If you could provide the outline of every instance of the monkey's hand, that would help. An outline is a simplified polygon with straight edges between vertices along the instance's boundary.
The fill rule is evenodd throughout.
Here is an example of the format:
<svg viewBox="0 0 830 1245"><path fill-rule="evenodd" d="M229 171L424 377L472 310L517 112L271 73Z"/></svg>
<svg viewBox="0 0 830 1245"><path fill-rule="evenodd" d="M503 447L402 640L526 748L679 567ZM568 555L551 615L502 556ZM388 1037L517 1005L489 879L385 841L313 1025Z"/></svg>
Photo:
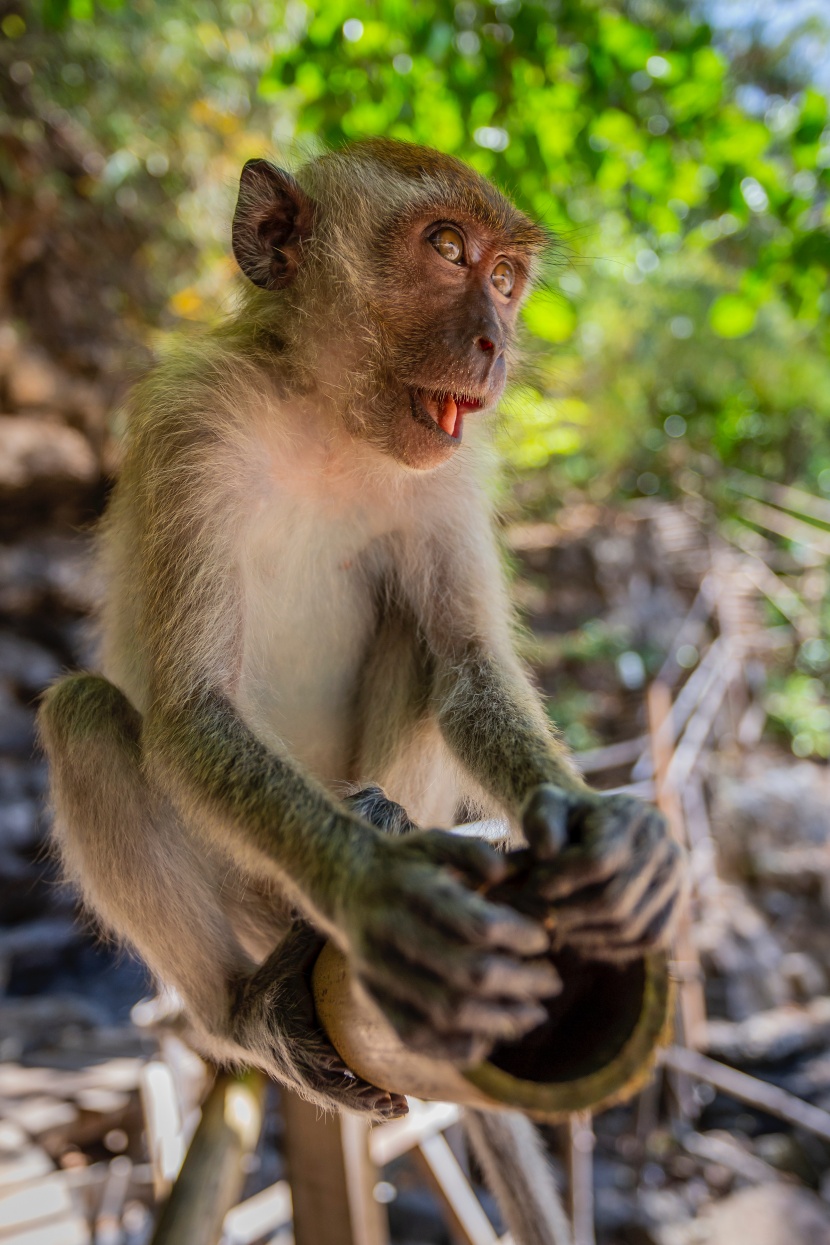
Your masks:
<svg viewBox="0 0 830 1245"><path fill-rule="evenodd" d="M408 1109L405 1098L372 1085L350 1071L325 1034L316 1015L310 980L312 968L325 940L305 921L297 921L278 948L243 986L237 1009L245 1031L239 1035L243 1044L266 1055L266 1065L278 1079L327 1110L351 1110L376 1120L386 1120L405 1115Z"/></svg>
<svg viewBox="0 0 830 1245"><path fill-rule="evenodd" d="M463 1065L480 1061L497 1041L516 1039L542 1022L547 1014L538 1000L558 993L562 983L551 963L538 957L548 949L548 937L542 925L506 906L492 903L471 888L488 888L507 876L507 860L484 843L437 831L416 832L400 839L378 839L375 848L349 878L342 902L340 929L357 978L410 1048Z"/></svg>
<svg viewBox="0 0 830 1245"><path fill-rule="evenodd" d="M541 785L532 792L524 810L523 827L530 846L531 867L522 892L547 904L556 945L566 944L589 958L623 962L665 946L671 936L685 893L686 852L671 836L666 820L658 810L630 796L583 792L566 792L550 785Z"/></svg>

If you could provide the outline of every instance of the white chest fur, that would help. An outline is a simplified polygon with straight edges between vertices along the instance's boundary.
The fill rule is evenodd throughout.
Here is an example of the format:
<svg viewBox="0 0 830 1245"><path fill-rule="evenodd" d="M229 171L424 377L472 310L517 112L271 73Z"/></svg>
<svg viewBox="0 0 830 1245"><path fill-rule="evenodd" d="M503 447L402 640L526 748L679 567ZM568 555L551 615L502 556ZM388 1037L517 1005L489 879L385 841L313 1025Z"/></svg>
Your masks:
<svg viewBox="0 0 830 1245"><path fill-rule="evenodd" d="M243 552L243 616L244 638L239 706L252 728L267 744L280 744L326 783L350 780L350 763L357 745L356 711L360 672L367 656L375 627L372 552L389 524L355 498L325 506L294 494L267 497L251 524Z"/></svg>

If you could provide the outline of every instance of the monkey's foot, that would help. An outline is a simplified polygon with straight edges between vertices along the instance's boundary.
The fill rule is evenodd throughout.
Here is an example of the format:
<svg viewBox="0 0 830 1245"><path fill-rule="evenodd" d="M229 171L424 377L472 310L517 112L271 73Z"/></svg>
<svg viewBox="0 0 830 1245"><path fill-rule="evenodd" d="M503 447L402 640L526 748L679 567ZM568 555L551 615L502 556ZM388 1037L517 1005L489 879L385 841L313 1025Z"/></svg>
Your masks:
<svg viewBox="0 0 830 1245"><path fill-rule="evenodd" d="M408 1106L404 1096L377 1087L357 1076L347 1067L332 1046L328 1051L316 1049L308 1060L303 1060L297 1069L303 1086L316 1101L325 1100L324 1105L332 1106L339 1110L350 1110L382 1121L402 1117L408 1113Z"/></svg>

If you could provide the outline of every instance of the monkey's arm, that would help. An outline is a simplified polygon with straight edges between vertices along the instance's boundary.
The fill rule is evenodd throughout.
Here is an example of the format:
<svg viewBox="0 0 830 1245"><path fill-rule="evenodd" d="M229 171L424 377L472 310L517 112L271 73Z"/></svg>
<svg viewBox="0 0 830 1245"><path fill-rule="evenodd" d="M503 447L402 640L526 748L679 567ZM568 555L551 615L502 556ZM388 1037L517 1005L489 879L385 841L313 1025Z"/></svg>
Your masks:
<svg viewBox="0 0 830 1245"><path fill-rule="evenodd" d="M279 879L300 909L349 955L358 976L406 1041L420 1049L467 1063L481 1057L497 1039L517 1037L543 1018L538 999L558 990L558 978L548 963L527 961L547 944L542 928L510 909L483 899L465 884L488 888L504 877L504 861L484 844L439 832L419 832L397 839L383 836L335 801L294 763L266 748L241 722L229 702L217 693L206 693L149 716L144 738L147 765L191 825L214 836L249 870Z"/></svg>
<svg viewBox="0 0 830 1245"><path fill-rule="evenodd" d="M540 699L514 653L509 635L509 613L495 550L484 546L478 566L469 559L452 567L453 600L457 610L455 620L440 612L427 623L436 670L436 693L439 723L447 742L469 772L521 823L535 859L528 885L540 902L554 906L558 938L593 955L617 959L631 958L665 942L672 928L684 893L684 852L671 836L664 818L656 809L625 795L606 796L591 790L581 778L546 715ZM482 606L472 579L477 569L489 600Z"/></svg>

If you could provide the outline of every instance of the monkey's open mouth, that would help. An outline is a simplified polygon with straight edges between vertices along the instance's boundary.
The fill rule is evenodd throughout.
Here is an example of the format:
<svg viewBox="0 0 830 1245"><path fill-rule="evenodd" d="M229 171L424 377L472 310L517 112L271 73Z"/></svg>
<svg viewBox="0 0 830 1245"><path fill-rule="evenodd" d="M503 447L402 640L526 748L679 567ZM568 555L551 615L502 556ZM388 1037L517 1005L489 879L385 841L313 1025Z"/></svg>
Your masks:
<svg viewBox="0 0 830 1245"><path fill-rule="evenodd" d="M422 389L411 391L413 413L417 418L422 412L447 435L456 440L461 440L463 425L463 417L469 410L479 410L485 405L482 400L458 394L447 394Z"/></svg>

